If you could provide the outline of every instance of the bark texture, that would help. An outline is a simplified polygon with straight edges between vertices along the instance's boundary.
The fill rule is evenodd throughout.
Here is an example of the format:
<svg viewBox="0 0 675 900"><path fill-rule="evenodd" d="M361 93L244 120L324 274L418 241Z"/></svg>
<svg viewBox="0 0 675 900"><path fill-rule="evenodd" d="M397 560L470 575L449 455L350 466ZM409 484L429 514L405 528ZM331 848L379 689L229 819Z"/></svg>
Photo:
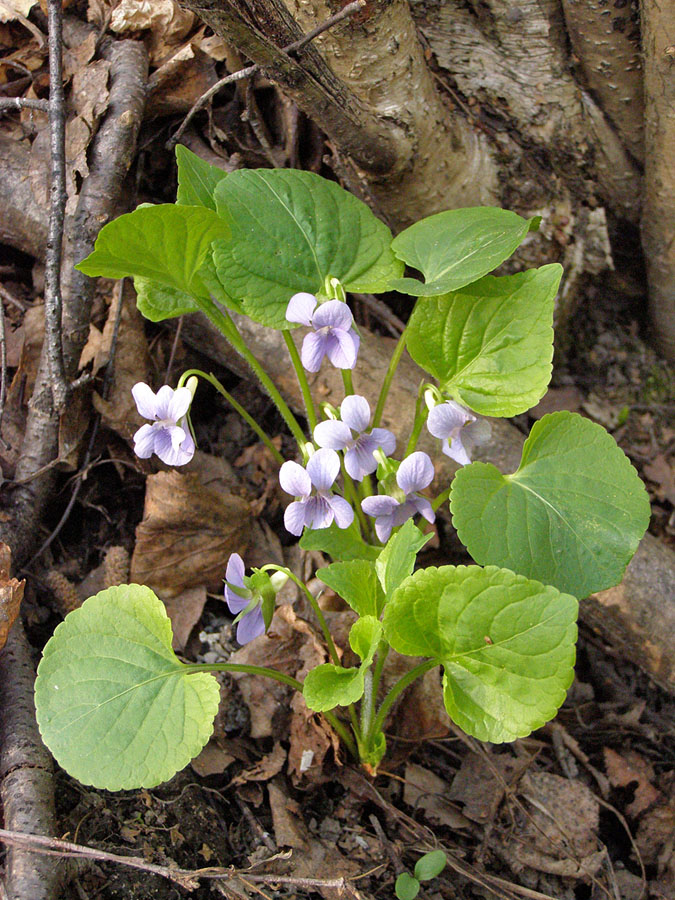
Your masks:
<svg viewBox="0 0 675 900"><path fill-rule="evenodd" d="M356 192L369 198L377 211L397 230L423 216L446 208L497 202L496 171L485 141L461 118L453 119L435 89L405 0L379 0L370 4L361 19L345 21L324 37L320 53L317 45L304 49L298 63L276 49L290 43L335 11L322 0L299 4L277 0L182 0L182 5L196 13L216 31L264 69L330 137L338 153L354 166L350 180Z"/></svg>
<svg viewBox="0 0 675 900"><path fill-rule="evenodd" d="M669 599L675 595L675 553L647 533L627 570L621 585L593 596L580 604L580 618L594 629L614 651L641 668L662 687L675 695L675 609ZM258 325L245 317L237 317L237 323L246 341L280 388L290 405L298 412L302 413L302 399L281 333ZM382 425L395 433L399 445L407 441L409 426L413 419L418 386L425 375L407 355L399 365L385 409ZM368 361L367 367L358 367L354 374L355 391L375 401L396 342L360 329L362 337L360 357ZM491 419L492 437L488 444L476 449L475 458L492 464L504 472L514 472L520 464L524 435L506 419ZM252 377L248 368L214 327L199 314L184 319L182 335L202 351L244 377ZM315 401L326 401L338 407L345 393L339 369L326 367L309 379ZM433 458L438 488L446 487L458 468L451 459L438 452L437 442L424 429L418 446ZM301 338L296 331L293 335L299 344ZM438 514L447 515L446 505Z"/></svg>
<svg viewBox="0 0 675 900"><path fill-rule="evenodd" d="M19 141L11 137L0 137L0 183L2 187L2 215L0 215L0 243L7 244L33 256L38 257L44 250L47 237L47 211L36 199L31 185L30 172L31 149L29 141Z"/></svg>
<svg viewBox="0 0 675 900"><path fill-rule="evenodd" d="M675 361L675 15L671 4L657 0L644 0L641 4L645 101L645 185L642 224L642 237L646 260L650 294L650 310L656 341L664 354L670 361Z"/></svg>

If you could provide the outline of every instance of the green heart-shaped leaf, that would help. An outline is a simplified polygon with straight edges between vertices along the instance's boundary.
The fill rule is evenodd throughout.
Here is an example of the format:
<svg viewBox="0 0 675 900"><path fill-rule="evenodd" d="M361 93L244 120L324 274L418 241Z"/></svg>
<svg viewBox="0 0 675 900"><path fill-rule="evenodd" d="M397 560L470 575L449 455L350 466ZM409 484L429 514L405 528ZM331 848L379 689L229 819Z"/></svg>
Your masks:
<svg viewBox="0 0 675 900"><path fill-rule="evenodd" d="M246 313L262 324L279 328L291 327L284 316L293 293L304 291L316 294L323 290L327 276L338 278L347 291L381 292L402 272L402 265L390 250L391 233L366 205L336 184L310 172L282 169L236 170L219 183L215 190L216 208L232 227L232 242L218 241L214 249L214 257L219 278L228 294L242 301Z"/></svg>
<svg viewBox="0 0 675 900"><path fill-rule="evenodd" d="M355 610L359 616L379 616L384 598L378 580L373 563L362 558L348 561L334 563L317 571L317 577Z"/></svg>
<svg viewBox="0 0 675 900"><path fill-rule="evenodd" d="M433 215L419 221L400 233L393 241L392 248L397 257L424 275L425 283L413 278L395 279L390 286L394 289L417 297L438 295L456 290L475 281L493 270L511 255L530 231L538 228L540 217L525 220L513 212L493 207L481 207L450 210Z"/></svg>
<svg viewBox="0 0 675 900"><path fill-rule="evenodd" d="M178 660L172 649L172 630L163 605L149 588L138 585L120 585L100 592L68 615L45 646L35 685L37 718L42 737L59 764L82 783L109 790L152 787L170 778L196 756L208 741L219 702L219 686L212 674L192 672Z"/></svg>
<svg viewBox="0 0 675 900"><path fill-rule="evenodd" d="M474 463L461 469L453 480L450 501L454 527L475 561L481 564L497 564L552 585L579 598L618 584L649 523L650 509L648 495L633 466L611 436L600 426L576 414L564 411L547 415L534 425L524 446L521 464L513 475L503 475L491 464Z"/></svg>
<svg viewBox="0 0 675 900"><path fill-rule="evenodd" d="M397 878L395 884L395 893L398 900L415 900L420 890L420 882L415 878L406 872L402 872Z"/></svg>
<svg viewBox="0 0 675 900"><path fill-rule="evenodd" d="M311 670L306 676L303 683L303 695L308 708L318 712L324 712L332 709L337 706L347 706L358 701L364 694L364 675L360 668L355 667L345 668L329 664L323 664Z"/></svg>
<svg viewBox="0 0 675 900"><path fill-rule="evenodd" d="M75 267L86 275L119 278L127 276L140 276L192 296L208 298L209 292L199 276L199 271L207 260L213 240L229 238L229 227L213 210L202 207L164 204L156 206L142 206L130 213L121 216L102 228L96 241L94 251Z"/></svg>
<svg viewBox="0 0 675 900"><path fill-rule="evenodd" d="M430 880L438 876L443 870L447 863L447 858L445 853L441 850L436 850L425 854L419 858L415 866L414 873L415 877L420 881Z"/></svg>
<svg viewBox="0 0 675 900"><path fill-rule="evenodd" d="M499 743L525 736L554 717L573 679L578 603L574 597L505 569L458 566L420 569L404 581L386 605L383 622L386 637L394 649L406 655L430 657L444 666L444 700L449 715L465 731L479 739Z"/></svg>
<svg viewBox="0 0 675 900"><path fill-rule="evenodd" d="M553 307L563 268L556 263L510 276L499 277L487 276L457 292L438 297L426 297L419 300L408 326L407 347L413 359L440 382L441 389L481 415L508 416L522 413L537 403L544 394L550 380L553 349Z"/></svg>
<svg viewBox="0 0 675 900"><path fill-rule="evenodd" d="M410 518L391 536L375 562L375 567L378 577L386 598L388 598L405 578L412 573L418 552L431 538L431 534L424 536Z"/></svg>
<svg viewBox="0 0 675 900"><path fill-rule="evenodd" d="M356 520L347 528L341 529L334 523L327 528L314 530L306 528L299 542L301 548L305 550L316 550L327 553L332 559L346 561L358 559L375 560L382 549L366 543L361 536ZM348 601L351 606L351 601L344 597Z"/></svg>
<svg viewBox="0 0 675 900"><path fill-rule="evenodd" d="M214 192L218 183L227 176L227 172L203 160L183 145L177 145L175 149L178 171L178 182L177 201L178 205L201 206L212 209L215 213L216 207L214 197Z"/></svg>

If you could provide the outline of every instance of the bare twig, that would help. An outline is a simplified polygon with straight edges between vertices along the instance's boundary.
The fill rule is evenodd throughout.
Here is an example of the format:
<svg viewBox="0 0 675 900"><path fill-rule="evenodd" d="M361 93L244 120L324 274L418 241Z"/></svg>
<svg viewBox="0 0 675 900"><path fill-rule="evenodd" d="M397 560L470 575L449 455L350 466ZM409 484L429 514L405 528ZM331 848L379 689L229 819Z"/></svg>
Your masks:
<svg viewBox="0 0 675 900"><path fill-rule="evenodd" d="M62 259L66 196L65 165L65 102L63 86L62 47L63 14L61 0L49 0L49 57L50 89L49 112L51 160L49 234L47 244L45 264L45 337L47 344L53 403L58 412L65 407L68 391L63 358L62 331L61 263Z"/></svg>
<svg viewBox="0 0 675 900"><path fill-rule="evenodd" d="M167 149L172 149L179 141L193 117L198 112L205 106L214 95L227 85L251 77L259 72L262 68L259 64L254 64L222 78L200 97L189 111L175 134L167 143ZM289 55L299 51L321 34L361 9L366 5L366 0L353 0L341 10L310 31L300 39L284 47L282 51Z"/></svg>
<svg viewBox="0 0 675 900"><path fill-rule="evenodd" d="M355 293L354 297L366 306L387 329L393 337L398 338L402 334L405 329L405 323L393 313L383 301L371 294L367 294Z"/></svg>
<svg viewBox="0 0 675 900"><path fill-rule="evenodd" d="M25 98L17 97L11 98L5 97L0 99L0 111L5 110L12 110L31 109L43 111L49 111L50 105L48 100Z"/></svg>
<svg viewBox="0 0 675 900"><path fill-rule="evenodd" d="M6 348L5 325L4 305L0 300L0 425L3 418L6 395L7 373L7 359Z"/></svg>
<svg viewBox="0 0 675 900"><path fill-rule="evenodd" d="M9 291L2 285L0 285L0 297L25 312L29 308L29 304L25 303L17 298Z"/></svg>

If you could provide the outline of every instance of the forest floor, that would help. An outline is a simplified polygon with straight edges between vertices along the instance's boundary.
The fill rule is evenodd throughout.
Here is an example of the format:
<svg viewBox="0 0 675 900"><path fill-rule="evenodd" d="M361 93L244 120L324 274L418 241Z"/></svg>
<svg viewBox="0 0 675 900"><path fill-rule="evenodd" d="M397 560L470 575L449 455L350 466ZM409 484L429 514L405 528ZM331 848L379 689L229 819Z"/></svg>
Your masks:
<svg viewBox="0 0 675 900"><path fill-rule="evenodd" d="M200 756L173 780L155 789L112 793L82 786L57 769L55 779L59 835L76 843L166 867L166 877L116 862L72 861L63 900L291 897L393 898L396 875L411 870L420 853L440 847L449 861L442 875L422 887L422 899L671 900L675 897L675 699L582 626L574 684L556 720L524 740L501 746L482 745L462 734L418 692L399 705L387 726L388 754L375 779L346 760L330 729L285 690L225 675L214 736ZM200 449L185 477L134 456L129 441L137 425L128 388L137 381L172 384L188 366L211 370L291 455L292 446L264 395L185 341L179 325L143 323L125 289L110 393L97 395L111 353L116 294L111 282L100 281L82 366L94 372L93 391L71 416L71 433L62 435L61 473L39 537L52 536L77 479L83 484L68 521L39 559L29 564L23 610L29 639L37 655L66 611L103 587L154 573L153 586L167 603L181 656L206 662L224 659L237 649L221 589L226 560L244 533L249 566L275 560L308 577L322 560L301 551L282 527L283 507L275 463L264 446L217 395L201 387L192 410ZM647 347L639 288L625 292L612 280L589 286L555 368L551 389L540 405L514 421L525 435L543 413L565 408L586 415L609 430L637 468L652 499L651 533L670 546L675 546L675 441L673 372ZM42 267L27 255L8 249L0 271L5 300L7 365L12 378L3 415L0 461L5 480L13 477L44 332ZM275 148L260 149L255 99L243 124L240 98L216 109L202 136L216 142L228 133L230 161L251 166L273 164ZM172 158L162 147L166 136L150 114L139 139L134 201L171 202L176 194ZM290 588L264 652L285 659L323 660L323 652L307 611ZM149 104L154 116L183 114L211 78L205 55L216 50L201 30L202 54L190 63L195 85L156 82ZM326 173L323 139L303 120L294 135L302 166ZM421 563L467 562L446 523L441 521ZM328 591L321 599L337 633L346 635L346 612ZM353 309L358 323L384 333L385 320L357 300ZM44 54L32 57L24 40L12 50L21 66L44 71ZM190 892L169 876L174 869L200 870L197 887ZM279 97L264 83L256 95L268 121ZM96 413L103 421L84 470L81 457ZM22 114L23 129L42 124ZM45 165L36 154L30 178ZM213 868L231 870L228 877L213 878ZM1 39L12 42L14 33L5 25ZM241 522L232 511L247 509Z"/></svg>

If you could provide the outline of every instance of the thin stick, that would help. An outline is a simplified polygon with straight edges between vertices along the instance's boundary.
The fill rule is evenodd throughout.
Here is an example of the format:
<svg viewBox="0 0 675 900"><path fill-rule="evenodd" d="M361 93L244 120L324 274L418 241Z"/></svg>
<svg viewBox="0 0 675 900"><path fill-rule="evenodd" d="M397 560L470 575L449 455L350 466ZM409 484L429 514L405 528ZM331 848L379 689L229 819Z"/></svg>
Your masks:
<svg viewBox="0 0 675 900"><path fill-rule="evenodd" d="M0 98L0 111L5 110L13 110L30 109L44 111L49 111L50 105L48 100L15 97L17 98Z"/></svg>
<svg viewBox="0 0 675 900"><path fill-rule="evenodd" d="M31 307L26 303L13 296L3 285L0 285L0 297L1 297L24 312Z"/></svg>
<svg viewBox="0 0 675 900"><path fill-rule="evenodd" d="M51 173L49 230L45 263L45 334L47 343L53 403L57 411L61 411L65 406L68 393L63 356L62 337L62 315L61 270L66 199L65 160L65 103L63 85L62 54L62 37L63 17L61 0L49 0L49 61L50 83L49 118L50 127Z"/></svg>
<svg viewBox="0 0 675 900"><path fill-rule="evenodd" d="M0 301L0 425L3 417L6 396L7 374L7 361L6 346L5 325L4 304Z"/></svg>
<svg viewBox="0 0 675 900"><path fill-rule="evenodd" d="M193 117L207 104L209 100L225 86L253 76L263 68L259 64L254 64L222 78L200 97L189 111L175 134L166 144L167 149L172 149L179 141ZM341 21L361 9L366 5L367 0L354 0L340 11L327 19L298 40L282 48L282 52L289 54L300 50L325 31L333 27Z"/></svg>

